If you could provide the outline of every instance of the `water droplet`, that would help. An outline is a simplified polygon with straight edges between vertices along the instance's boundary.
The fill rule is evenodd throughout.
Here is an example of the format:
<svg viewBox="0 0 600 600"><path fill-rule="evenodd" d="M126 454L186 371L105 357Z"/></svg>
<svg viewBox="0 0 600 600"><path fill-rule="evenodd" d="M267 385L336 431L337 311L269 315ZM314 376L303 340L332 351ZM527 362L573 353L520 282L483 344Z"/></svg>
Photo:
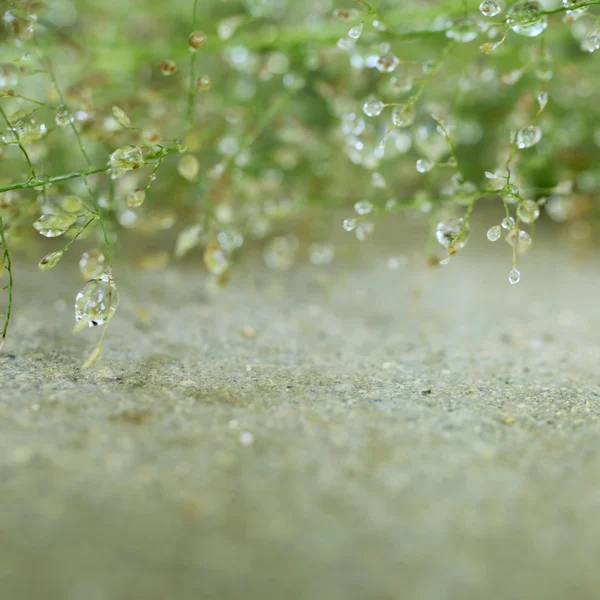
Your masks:
<svg viewBox="0 0 600 600"><path fill-rule="evenodd" d="M459 249L463 248L465 246L468 234L468 229L464 223L463 218L452 218L439 222L436 228L436 238L439 243L446 248Z"/></svg>
<svg viewBox="0 0 600 600"><path fill-rule="evenodd" d="M199 76L196 80L195 84L198 91L207 91L211 88L212 84L212 82L209 76L205 75L201 76Z"/></svg>
<svg viewBox="0 0 600 600"><path fill-rule="evenodd" d="M515 226L515 222L514 218L510 217L507 217L502 220L501 225L503 229L508 230L512 230Z"/></svg>
<svg viewBox="0 0 600 600"><path fill-rule="evenodd" d="M355 203L354 208L358 215L366 215L371 213L373 209L373 204L367 200L363 200Z"/></svg>
<svg viewBox="0 0 600 600"><path fill-rule="evenodd" d="M205 249L203 257L204 263L208 271L212 274L218 276L222 275L229 269L229 261L225 252L218 241L214 240L209 242Z"/></svg>
<svg viewBox="0 0 600 600"><path fill-rule="evenodd" d="M513 267L509 274L509 282L512 284L517 284L520 280L521 274L520 276L520 271L515 267Z"/></svg>
<svg viewBox="0 0 600 600"><path fill-rule="evenodd" d="M46 237L57 237L63 234L74 224L77 219L77 215L73 214L63 214L59 215L51 214L43 214L32 226L42 235Z"/></svg>
<svg viewBox="0 0 600 600"><path fill-rule="evenodd" d="M579 4L581 4L582 0L562 0L562 6L568 9L565 15L569 18L566 22L573 21L577 19L586 12L588 7L586 6L575 8Z"/></svg>
<svg viewBox="0 0 600 600"><path fill-rule="evenodd" d="M55 121L58 127L64 128L70 125L74 120L73 116L71 114L65 106L62 106L57 109L55 116Z"/></svg>
<svg viewBox="0 0 600 600"><path fill-rule="evenodd" d="M385 107L384 103L378 100L374 99L370 99L364 103L363 108L363 112L369 117L373 117L377 116L381 114Z"/></svg>
<svg viewBox="0 0 600 600"><path fill-rule="evenodd" d="M356 237L359 241L365 241L369 239L373 234L375 230L375 224L369 221L362 221L357 224L355 233Z"/></svg>
<svg viewBox="0 0 600 600"><path fill-rule="evenodd" d="M357 25L352 27L348 32L348 36L353 39L355 40L359 39L363 31L363 25L364 24L360 23Z"/></svg>
<svg viewBox="0 0 600 600"><path fill-rule="evenodd" d="M540 107L540 110L544 110L546 108L548 101L548 93L546 92L540 92L537 96L537 100Z"/></svg>
<svg viewBox="0 0 600 600"><path fill-rule="evenodd" d="M128 145L129 146L124 146L116 150L110 155L109 162L111 168L119 170L132 170L140 168L144 163L142 152L139 147Z"/></svg>
<svg viewBox="0 0 600 600"><path fill-rule="evenodd" d="M83 253L79 263L79 269L82 276L87 281L99 276L104 271L105 265L105 256L99 251L94 249Z"/></svg>
<svg viewBox="0 0 600 600"><path fill-rule="evenodd" d="M357 220L353 218L349 218L351 219L345 219L343 222L343 226L344 230L349 232L354 230L355 229L357 224Z"/></svg>
<svg viewBox="0 0 600 600"><path fill-rule="evenodd" d="M395 55L389 53L378 57L375 64L376 69L381 72L388 73L393 72L397 67L400 61Z"/></svg>
<svg viewBox="0 0 600 600"><path fill-rule="evenodd" d="M46 255L42 258L38 264L39 269L43 271L51 269L58 264L64 253L62 250L61 251L53 252Z"/></svg>
<svg viewBox="0 0 600 600"><path fill-rule="evenodd" d="M142 205L145 200L146 196L145 190L141 189L137 189L137 190L130 192L127 197L127 206L130 208L136 208Z"/></svg>
<svg viewBox="0 0 600 600"><path fill-rule="evenodd" d="M177 170L180 175L186 180L191 182L195 180L199 171L200 165L198 159L194 155L188 154L182 157L179 161L177 166Z"/></svg>
<svg viewBox="0 0 600 600"><path fill-rule="evenodd" d="M397 127L404 128L410 127L414 123L416 116L416 112L415 108L413 104L407 104L401 107L395 107L392 112L392 120L393 124Z"/></svg>
<svg viewBox="0 0 600 600"><path fill-rule="evenodd" d="M86 326L90 327L103 325L110 320L116 311L119 299L118 293L112 277L108 270L99 276L89 281L76 296L75 305L75 318L77 322L75 332L79 331Z"/></svg>
<svg viewBox="0 0 600 600"><path fill-rule="evenodd" d="M516 143L519 149L526 149L532 147L538 143L541 139L542 135L540 128L534 125L532 125L518 131L516 139Z"/></svg>
<svg viewBox="0 0 600 600"><path fill-rule="evenodd" d="M528 224L533 222L539 217L540 213L539 207L536 202L531 200L527 200L527 201L520 203L517 209L517 215L519 219L523 222Z"/></svg>
<svg viewBox="0 0 600 600"><path fill-rule="evenodd" d="M200 31L195 31L189 34L188 40L188 44L190 49L194 52L205 48L207 42L207 38L206 34Z"/></svg>
<svg viewBox="0 0 600 600"><path fill-rule="evenodd" d="M506 236L505 240L510 246L514 247L516 246L517 250L522 253L529 249L532 243L531 236L527 232L522 230L518 230L515 228L510 231Z"/></svg>
<svg viewBox="0 0 600 600"><path fill-rule="evenodd" d="M487 231L487 238L490 242L494 242L499 240L501 236L501 227L497 225L492 227Z"/></svg>
<svg viewBox="0 0 600 600"><path fill-rule="evenodd" d="M432 160L426 159L419 159L416 163L416 168L419 173L425 173L429 172L434 168L435 164Z"/></svg>
<svg viewBox="0 0 600 600"><path fill-rule="evenodd" d="M112 111L113 115L116 120L123 128L127 128L131 127L131 121L129 117L121 108L117 106L113 106Z"/></svg>
<svg viewBox="0 0 600 600"><path fill-rule="evenodd" d="M492 17L497 15L501 12L501 8L498 3L493 0L483 0L480 5L479 8L482 15L488 17Z"/></svg>
<svg viewBox="0 0 600 600"><path fill-rule="evenodd" d="M513 31L520 35L528 37L535 37L541 34L547 28L547 19L545 15L540 15L542 8L538 2L533 0L525 0L514 5L509 12L507 22Z"/></svg>

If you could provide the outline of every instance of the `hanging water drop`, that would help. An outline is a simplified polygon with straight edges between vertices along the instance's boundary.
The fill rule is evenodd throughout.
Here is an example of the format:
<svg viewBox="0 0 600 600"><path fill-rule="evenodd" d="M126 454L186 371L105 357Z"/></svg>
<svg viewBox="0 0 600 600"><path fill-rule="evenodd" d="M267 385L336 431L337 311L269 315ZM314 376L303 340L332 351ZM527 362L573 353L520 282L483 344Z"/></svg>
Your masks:
<svg viewBox="0 0 600 600"><path fill-rule="evenodd" d="M539 217L540 213L539 207L536 202L531 200L527 200L521 203L517 208L517 215L520 220L525 223L529 224L535 221Z"/></svg>
<svg viewBox="0 0 600 600"><path fill-rule="evenodd" d="M142 152L139 147L128 145L129 146L124 146L116 150L110 155L109 162L111 168L119 170L132 170L140 168L144 163Z"/></svg>
<svg viewBox="0 0 600 600"><path fill-rule="evenodd" d="M366 215L371 213L373 209L373 204L367 200L363 200L355 203L354 208L358 215Z"/></svg>
<svg viewBox="0 0 600 600"><path fill-rule="evenodd" d="M49 238L61 236L74 224L77 219L77 215L73 214L63 214L59 215L49 214L43 214L32 226L42 235Z"/></svg>
<svg viewBox="0 0 600 600"><path fill-rule="evenodd" d="M424 173L422 174L429 172L434 168L435 164L432 160L426 159L419 159L416 163L416 168L419 173Z"/></svg>
<svg viewBox="0 0 600 600"><path fill-rule="evenodd" d="M492 227L487 231L487 239L491 242L495 242L499 240L501 236L501 227L497 225Z"/></svg>
<svg viewBox="0 0 600 600"><path fill-rule="evenodd" d="M413 104L407 104L401 107L395 107L392 112L392 123L397 127L402 128L406 128L411 126L414 122L416 117L416 113L415 108Z"/></svg>
<svg viewBox="0 0 600 600"><path fill-rule="evenodd" d="M497 15L501 12L501 8L498 3L493 0L483 0L480 5L479 9L482 15L488 17L492 17Z"/></svg>
<svg viewBox="0 0 600 600"><path fill-rule="evenodd" d="M520 276L520 271L515 267L513 267L509 274L509 280L510 284L517 284L520 280L521 274Z"/></svg>
<svg viewBox="0 0 600 600"><path fill-rule="evenodd" d="M501 225L503 229L508 230L512 230L515 226L515 221L513 217L507 217L502 220Z"/></svg>
<svg viewBox="0 0 600 600"><path fill-rule="evenodd" d="M353 218L349 218L351 219L345 219L343 222L343 227L345 231L349 232L353 231L356 227L357 223L357 220Z"/></svg>
<svg viewBox="0 0 600 600"><path fill-rule="evenodd" d="M384 103L375 99L371 99L364 103L363 108L363 112L369 117L373 117L377 116L381 114L385 107Z"/></svg>
<svg viewBox="0 0 600 600"><path fill-rule="evenodd" d="M532 125L518 131L516 139L516 143L519 149L526 149L532 147L538 143L541 139L542 135L540 128L534 125Z"/></svg>
<svg viewBox="0 0 600 600"><path fill-rule="evenodd" d="M110 320L116 311L119 299L117 290L112 277L110 271L106 271L99 276L89 281L76 296L75 305L75 317L77 324L75 329L75 333L87 326L90 327L103 325Z"/></svg>
<svg viewBox="0 0 600 600"><path fill-rule="evenodd" d="M352 27L348 32L348 36L354 40L358 40L360 37L363 31L363 25L364 24L360 23L357 25Z"/></svg>
<svg viewBox="0 0 600 600"><path fill-rule="evenodd" d="M105 265L105 256L99 251L94 249L83 253L79 263L79 269L82 276L86 281L99 276L104 271Z"/></svg>
<svg viewBox="0 0 600 600"><path fill-rule="evenodd" d="M537 1L531 0L525 0L516 4L510 9L507 22L513 31L520 35L528 37L535 37L541 34L547 28L547 19L545 15L540 14L543 10L541 6Z"/></svg>

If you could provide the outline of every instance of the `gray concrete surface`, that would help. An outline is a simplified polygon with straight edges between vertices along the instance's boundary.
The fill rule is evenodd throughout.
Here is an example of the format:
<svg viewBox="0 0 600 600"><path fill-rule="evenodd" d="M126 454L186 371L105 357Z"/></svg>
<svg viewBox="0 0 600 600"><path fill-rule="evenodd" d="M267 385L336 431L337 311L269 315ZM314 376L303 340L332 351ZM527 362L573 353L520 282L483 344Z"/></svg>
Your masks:
<svg viewBox="0 0 600 600"><path fill-rule="evenodd" d="M68 263L42 275L21 260L14 327L0 362L0 599L4 600L175 600L192 598L290 600L592 599L600 597L600 306L597 256L577 262L561 247L539 244L522 263L523 283L508 286L509 250L502 242L468 249L445 268L428 269L417 263L392 272L385 265L391 248L366 248L360 261L322 268L302 266L280 277L251 260L235 270L231 286L216 294L192 262L160 272L136 272L119 266L116 275L123 299L107 338L103 358L94 369L82 372L79 366L94 344L94 331L72 338L71 301L80 284ZM256 337L243 336L243 327L256 328ZM137 306L146 310L149 320L139 317Z"/></svg>

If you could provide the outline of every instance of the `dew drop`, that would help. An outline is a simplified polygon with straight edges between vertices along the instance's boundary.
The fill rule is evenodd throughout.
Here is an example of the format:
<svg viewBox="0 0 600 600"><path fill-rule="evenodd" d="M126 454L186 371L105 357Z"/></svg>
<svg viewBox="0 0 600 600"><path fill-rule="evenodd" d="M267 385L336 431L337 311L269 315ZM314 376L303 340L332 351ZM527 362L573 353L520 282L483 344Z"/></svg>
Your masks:
<svg viewBox="0 0 600 600"><path fill-rule="evenodd" d="M390 73L394 71L397 67L400 61L395 55L389 53L378 57L375 64L375 68L379 71L385 73Z"/></svg>
<svg viewBox="0 0 600 600"><path fill-rule="evenodd" d="M127 197L127 206L130 208L136 208L140 206L144 203L146 196L145 190L141 189L137 189L137 190L130 192Z"/></svg>
<svg viewBox="0 0 600 600"><path fill-rule="evenodd" d="M530 200L521 203L517 208L517 215L520 220L525 223L529 224L535 221L539 217L540 213L539 207L536 202Z"/></svg>
<svg viewBox="0 0 600 600"><path fill-rule="evenodd" d="M357 220L353 218L349 218L351 219L345 219L343 222L343 226L344 230L350 232L354 230L355 230L357 224Z"/></svg>
<svg viewBox="0 0 600 600"><path fill-rule="evenodd" d="M200 31L195 31L189 34L188 43L190 50L194 52L205 48L207 42L207 38L206 34Z"/></svg>
<svg viewBox="0 0 600 600"><path fill-rule="evenodd" d="M77 215L73 214L63 214L59 215L49 214L43 214L32 226L42 235L49 238L61 236L74 224L77 219Z"/></svg>
<svg viewBox="0 0 600 600"><path fill-rule="evenodd" d="M520 271L515 267L513 267L509 274L509 282L512 284L517 284L520 280L521 274L520 276Z"/></svg>
<svg viewBox="0 0 600 600"><path fill-rule="evenodd" d="M396 127L405 128L410 127L414 123L416 116L416 112L413 104L407 104L401 107L395 107L392 112L392 122Z"/></svg>
<svg viewBox="0 0 600 600"><path fill-rule="evenodd" d="M520 35L528 37L535 37L541 34L547 28L547 19L545 15L539 15L543 9L537 1L529 0L525 0L514 5L509 12L507 22L513 31Z"/></svg>
<svg viewBox="0 0 600 600"><path fill-rule="evenodd" d="M363 200L355 203L354 208L358 215L366 215L371 213L373 209L373 204L367 200Z"/></svg>
<svg viewBox="0 0 600 600"><path fill-rule="evenodd" d="M497 225L492 227L487 231L487 239L491 242L495 242L499 240L501 236L501 227Z"/></svg>
<svg viewBox="0 0 600 600"><path fill-rule="evenodd" d="M64 251L60 250L62 251L53 252L46 255L42 258L38 264L38 268L43 271L51 269L58 264L64 253Z"/></svg>
<svg viewBox="0 0 600 600"><path fill-rule="evenodd" d="M541 139L542 135L540 128L534 125L532 125L518 131L516 139L516 143L519 149L526 149L532 147L538 143Z"/></svg>
<svg viewBox="0 0 600 600"><path fill-rule="evenodd" d="M501 12L501 8L498 3L493 0L483 0L480 5L479 9L482 15L488 17L492 17L497 15Z"/></svg>
<svg viewBox="0 0 600 600"><path fill-rule="evenodd" d="M419 173L424 173L422 174L429 172L434 168L435 164L432 160L426 159L419 159L416 163L416 168Z"/></svg>
<svg viewBox="0 0 600 600"><path fill-rule="evenodd" d="M142 152L139 147L128 145L129 146L124 146L116 150L110 155L109 162L111 168L119 170L132 170L140 168L144 163Z"/></svg>
<svg viewBox="0 0 600 600"><path fill-rule="evenodd" d="M76 296L75 305L75 318L78 324L75 331L79 331L86 326L90 327L103 325L110 320L116 311L119 299L117 290L112 277L107 270L100 275L90 280Z"/></svg>
<svg viewBox="0 0 600 600"><path fill-rule="evenodd" d="M360 37L363 31L363 25L364 24L360 23L357 25L352 27L348 32L348 36L354 40L358 40Z"/></svg>
<svg viewBox="0 0 600 600"><path fill-rule="evenodd" d="M501 225L503 229L508 230L512 230L515 226L515 221L513 217L507 217L502 220Z"/></svg>
<svg viewBox="0 0 600 600"><path fill-rule="evenodd" d="M381 114L385 107L384 103L375 99L371 99L364 103L363 108L363 112L369 117L373 117L377 116Z"/></svg>
<svg viewBox="0 0 600 600"><path fill-rule="evenodd" d="M447 248L454 248L459 249L465 246L468 233L468 229L464 226L464 222L463 218L452 218L439 222L435 232L437 241L443 246Z"/></svg>

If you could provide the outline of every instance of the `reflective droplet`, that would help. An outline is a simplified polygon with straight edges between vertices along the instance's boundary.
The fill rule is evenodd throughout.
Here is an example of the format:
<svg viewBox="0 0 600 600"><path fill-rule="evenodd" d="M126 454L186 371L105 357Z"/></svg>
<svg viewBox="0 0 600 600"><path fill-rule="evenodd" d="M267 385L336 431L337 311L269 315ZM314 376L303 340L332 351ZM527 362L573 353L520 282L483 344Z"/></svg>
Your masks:
<svg viewBox="0 0 600 600"><path fill-rule="evenodd" d="M57 109L55 116L55 121L58 127L64 128L70 125L74 121L73 117L66 107L62 106Z"/></svg>
<svg viewBox="0 0 600 600"><path fill-rule="evenodd" d="M419 173L425 173L429 172L434 168L435 164L432 160L426 159L419 159L416 163L416 168Z"/></svg>
<svg viewBox="0 0 600 600"><path fill-rule="evenodd" d="M518 130L516 141L517 146L521 149L526 149L532 147L538 143L541 139L542 135L540 128L534 125Z"/></svg>
<svg viewBox="0 0 600 600"><path fill-rule="evenodd" d="M416 112L415 108L413 104L407 104L401 107L395 107L392 112L392 123L397 127L403 128L410 127L414 123L416 116Z"/></svg>
<svg viewBox="0 0 600 600"><path fill-rule="evenodd" d="M42 235L49 238L61 236L73 225L78 218L76 214L63 214L59 215L49 214L43 214L32 226Z"/></svg>
<svg viewBox="0 0 600 600"><path fill-rule="evenodd" d="M502 220L501 225L503 229L508 230L512 230L515 226L515 222L514 218L510 217L507 217Z"/></svg>
<svg viewBox="0 0 600 600"><path fill-rule="evenodd" d="M378 57L374 67L381 72L388 73L393 72L397 67L400 61L395 55L389 53Z"/></svg>
<svg viewBox="0 0 600 600"><path fill-rule="evenodd" d="M354 230L355 229L357 224L357 220L352 218L350 219L345 219L343 222L343 226L344 230L349 232Z"/></svg>
<svg viewBox="0 0 600 600"><path fill-rule="evenodd" d="M517 251L522 253L529 249L532 243L531 236L527 232L522 230L514 229L510 230L505 239L505 241L512 247L516 247Z"/></svg>
<svg viewBox="0 0 600 600"><path fill-rule="evenodd" d="M525 0L514 5L509 11L507 22L513 31L520 35L528 37L535 37L541 34L547 28L547 19L545 15L540 15L543 9L537 1L531 0Z"/></svg>
<svg viewBox="0 0 600 600"><path fill-rule="evenodd" d="M487 238L490 242L494 242L499 240L501 236L501 227L497 225L492 227L487 231Z"/></svg>
<svg viewBox="0 0 600 600"><path fill-rule="evenodd" d="M112 111L113 115L118 123L124 128L128 128L131 127L131 121L127 114L118 106L113 106Z"/></svg>
<svg viewBox="0 0 600 600"><path fill-rule="evenodd" d="M127 197L127 206L130 208L136 208L142 205L145 200L146 196L145 190L141 189L137 189L137 190L130 192Z"/></svg>
<svg viewBox="0 0 600 600"><path fill-rule="evenodd" d="M447 248L460 249L465 246L468 234L468 229L464 224L463 218L451 218L438 223L436 230L436 239L441 245Z"/></svg>
<svg viewBox="0 0 600 600"><path fill-rule="evenodd" d="M366 215L372 212L373 209L373 205L369 200L359 201L359 202L355 203L354 208L358 215Z"/></svg>
<svg viewBox="0 0 600 600"><path fill-rule="evenodd" d="M140 168L144 163L142 152L139 147L128 145L129 146L124 146L116 150L110 155L109 162L111 168L119 170L132 170Z"/></svg>
<svg viewBox="0 0 600 600"><path fill-rule="evenodd" d="M540 213L539 207L536 202L531 200L527 200L527 201L520 203L517 208L517 215L520 220L525 223L529 224L535 221L539 217Z"/></svg>
<svg viewBox="0 0 600 600"><path fill-rule="evenodd" d="M375 99L371 99L364 103L363 107L363 111L367 116L372 117L377 116L381 114L385 107L384 103Z"/></svg>
<svg viewBox="0 0 600 600"><path fill-rule="evenodd" d="M188 43L190 50L195 51L205 48L207 41L207 35L200 31L195 31L189 34Z"/></svg>
<svg viewBox="0 0 600 600"><path fill-rule="evenodd" d="M43 271L48 270L56 266L62 257L64 253L61 249L61 251L53 252L46 255L42 258L38 264L39 269Z"/></svg>
<svg viewBox="0 0 600 600"><path fill-rule="evenodd" d="M364 24L360 23L357 25L352 27L348 32L348 36L353 39L355 40L359 39L363 31L363 25Z"/></svg>
<svg viewBox="0 0 600 600"><path fill-rule="evenodd" d="M89 281L76 296L75 305L75 318L78 324L75 330L78 331L82 329L86 326L90 327L103 325L110 320L116 311L119 299L117 290L112 277L109 272L104 272L99 276Z"/></svg>
<svg viewBox="0 0 600 600"><path fill-rule="evenodd" d="M509 282L512 284L517 284L520 280L521 274L520 276L520 271L515 267L513 267L509 274Z"/></svg>
<svg viewBox="0 0 600 600"><path fill-rule="evenodd" d="M497 15L501 12L501 8L498 3L493 0L483 0L480 5L479 8L482 15L488 17L492 17Z"/></svg>
<svg viewBox="0 0 600 600"><path fill-rule="evenodd" d="M537 100L540 107L540 110L544 110L546 108L548 101L548 93L546 92L540 92L537 96Z"/></svg>

